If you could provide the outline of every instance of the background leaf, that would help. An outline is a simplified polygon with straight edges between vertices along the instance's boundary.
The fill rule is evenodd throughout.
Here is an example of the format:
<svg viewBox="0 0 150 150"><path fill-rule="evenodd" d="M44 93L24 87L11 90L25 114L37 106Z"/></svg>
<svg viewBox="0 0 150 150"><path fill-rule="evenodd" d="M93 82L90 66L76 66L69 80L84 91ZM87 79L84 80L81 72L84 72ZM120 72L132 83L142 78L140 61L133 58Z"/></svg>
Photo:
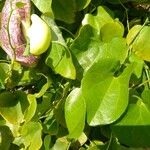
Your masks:
<svg viewBox="0 0 150 150"><path fill-rule="evenodd" d="M81 10L85 8L90 2L92 0L81 0L83 1L77 0L56 0L52 1L52 8L56 19L69 23L73 23L75 21L76 13L76 12Z"/></svg>
<svg viewBox="0 0 150 150"><path fill-rule="evenodd" d="M52 16L53 16L52 7L51 9L52 0L41 0L43 1L39 0L32 0L32 1L36 6L42 13L46 13Z"/></svg>
<svg viewBox="0 0 150 150"><path fill-rule="evenodd" d="M73 90L68 96L65 103L65 116L66 122L69 132L69 137L71 138L75 138L75 139L79 137L83 131L85 123L85 118L86 108L85 101L82 95L81 91L82 90L77 88Z"/></svg>

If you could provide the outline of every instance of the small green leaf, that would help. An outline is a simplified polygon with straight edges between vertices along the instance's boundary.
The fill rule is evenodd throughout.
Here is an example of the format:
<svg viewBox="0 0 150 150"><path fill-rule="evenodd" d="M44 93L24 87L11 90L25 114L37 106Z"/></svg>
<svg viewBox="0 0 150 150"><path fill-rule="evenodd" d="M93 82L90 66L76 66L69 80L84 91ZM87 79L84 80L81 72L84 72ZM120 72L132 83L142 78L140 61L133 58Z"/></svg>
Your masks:
<svg viewBox="0 0 150 150"><path fill-rule="evenodd" d="M56 135L57 134L59 129L59 125L54 116L54 112L52 111L51 111L46 119L44 120L43 125L43 131L44 133L48 133L50 135Z"/></svg>
<svg viewBox="0 0 150 150"><path fill-rule="evenodd" d="M35 93L35 97L38 98L39 98L44 95L49 88L52 83L52 79L49 77L48 77L41 73L38 73L38 75L40 75L46 78L46 83L42 86L41 90L37 93Z"/></svg>
<svg viewBox="0 0 150 150"><path fill-rule="evenodd" d="M127 36L127 41L130 45L131 42L132 46L132 49L135 54L142 59L148 61L150 61L150 52L149 54L150 44L149 45L150 41L149 36L150 32L150 28L149 26L145 26L143 27L139 25L135 26L129 31L129 32Z"/></svg>
<svg viewBox="0 0 150 150"><path fill-rule="evenodd" d="M37 108L37 110L36 110L39 116L41 116L52 107L52 95L53 97L52 93L46 93L42 96L42 100L41 103L38 103Z"/></svg>
<svg viewBox="0 0 150 150"><path fill-rule="evenodd" d="M99 36L97 35L97 31L95 29L88 25L84 25L80 30L79 34L75 40L73 42L70 48L72 53L73 53L76 58L77 58L78 62L85 71L89 69L90 65L91 66L98 55L100 50L101 45L103 45L103 44L100 40Z"/></svg>
<svg viewBox="0 0 150 150"><path fill-rule="evenodd" d="M127 44L130 45L133 43L140 32L140 31L142 28L142 26L140 25L136 25L132 27L129 31L126 38L127 40Z"/></svg>
<svg viewBox="0 0 150 150"><path fill-rule="evenodd" d="M41 139L42 133L42 127L40 123L36 122L28 122L28 123L23 125L21 131L21 140L23 143L25 147L25 149L32 150L36 150L40 149L40 148L42 145L42 137Z"/></svg>
<svg viewBox="0 0 150 150"><path fill-rule="evenodd" d="M133 53L132 52L129 58L129 60L131 63L135 63L137 65L134 67L133 74L135 74L137 78L140 78L142 74L144 65L144 61L138 57L138 56Z"/></svg>
<svg viewBox="0 0 150 150"><path fill-rule="evenodd" d="M60 150L58 149L63 150L64 150L68 149L69 145L69 143L65 137L61 137L63 138L58 138L56 141L56 142L52 148L49 149L52 150Z"/></svg>
<svg viewBox="0 0 150 150"><path fill-rule="evenodd" d="M28 122L30 121L35 114L37 106L36 98L35 95L29 94L28 96L27 94L28 102L29 102L29 106L26 110L24 116L25 121Z"/></svg>
<svg viewBox="0 0 150 150"><path fill-rule="evenodd" d="M113 23L114 21L112 15L113 17L113 13L106 7L100 6L97 8L97 14L94 16L90 14L86 14L82 22L82 25L87 25L87 24L91 26L97 30L99 33L101 28L101 27L107 23Z"/></svg>
<svg viewBox="0 0 150 150"><path fill-rule="evenodd" d="M50 135L46 135L44 139L44 150L49 150L50 149L51 137Z"/></svg>
<svg viewBox="0 0 150 150"><path fill-rule="evenodd" d="M25 93L20 91L19 91L15 93L8 92L4 92L0 94L0 112L4 119L10 123L16 125L18 125L24 121L24 113L28 106L27 98Z"/></svg>
<svg viewBox="0 0 150 150"><path fill-rule="evenodd" d="M118 21L113 21L115 22L107 23L101 27L100 34L102 41L107 42L111 41L114 37L123 37L124 31L124 27L122 23Z"/></svg>
<svg viewBox="0 0 150 150"><path fill-rule="evenodd" d="M61 75L66 78L75 79L76 77L76 71L74 65L72 61L72 57L70 52L68 48L57 42L52 42L51 48L47 57L45 63L50 67L57 73Z"/></svg>
<svg viewBox="0 0 150 150"><path fill-rule="evenodd" d="M85 123L85 119L86 109L85 101L82 95L81 90L82 89L77 88L73 90L68 96L65 103L65 116L66 122L69 132L69 138L75 138L75 139L79 137L83 131Z"/></svg>
<svg viewBox="0 0 150 150"><path fill-rule="evenodd" d="M0 89L3 88L4 90L5 86L7 77L8 79L10 68L9 70L10 66L10 65L6 63L0 63Z"/></svg>

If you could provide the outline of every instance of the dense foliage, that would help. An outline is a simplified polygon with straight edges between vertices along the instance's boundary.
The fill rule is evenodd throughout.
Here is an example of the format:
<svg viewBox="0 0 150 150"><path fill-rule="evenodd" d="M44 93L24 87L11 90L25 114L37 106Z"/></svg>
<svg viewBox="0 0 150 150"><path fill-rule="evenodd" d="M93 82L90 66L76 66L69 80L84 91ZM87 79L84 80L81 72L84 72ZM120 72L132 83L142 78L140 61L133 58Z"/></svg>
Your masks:
<svg viewBox="0 0 150 150"><path fill-rule="evenodd" d="M5 51L1 47L0 52L0 150L7 150L19 149L26 150L91 150L142 150L149 149L150 145L150 46L150 5L149 0L32 0L31 3L32 8L31 12L36 14L42 18L49 26L51 30L51 43L47 51L38 57L34 66L27 62L28 65L25 65L15 59L10 59ZM25 5L22 0L15 5L21 9ZM0 8L2 12L5 0L0 1ZM9 39L14 35L6 28ZM3 26L3 19L1 22L1 29ZM25 44L28 48L29 41ZM20 29L20 26L15 27Z"/></svg>

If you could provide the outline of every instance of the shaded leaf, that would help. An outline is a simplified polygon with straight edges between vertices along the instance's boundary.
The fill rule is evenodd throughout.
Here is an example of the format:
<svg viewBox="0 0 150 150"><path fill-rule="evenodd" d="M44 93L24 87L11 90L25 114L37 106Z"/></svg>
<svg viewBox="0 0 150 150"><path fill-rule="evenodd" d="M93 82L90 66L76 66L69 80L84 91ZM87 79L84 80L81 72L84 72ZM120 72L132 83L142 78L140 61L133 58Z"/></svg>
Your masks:
<svg viewBox="0 0 150 150"><path fill-rule="evenodd" d="M52 2L52 7L54 14L55 18L62 21L69 23L73 23L75 20L76 12L81 10L85 8L90 2L92 0L81 0L83 1L77 0L55 0L53 1Z"/></svg>
<svg viewBox="0 0 150 150"><path fill-rule="evenodd" d="M10 146L13 140L13 136L10 130L7 126L0 126L0 149L5 150L9 150L10 148Z"/></svg>

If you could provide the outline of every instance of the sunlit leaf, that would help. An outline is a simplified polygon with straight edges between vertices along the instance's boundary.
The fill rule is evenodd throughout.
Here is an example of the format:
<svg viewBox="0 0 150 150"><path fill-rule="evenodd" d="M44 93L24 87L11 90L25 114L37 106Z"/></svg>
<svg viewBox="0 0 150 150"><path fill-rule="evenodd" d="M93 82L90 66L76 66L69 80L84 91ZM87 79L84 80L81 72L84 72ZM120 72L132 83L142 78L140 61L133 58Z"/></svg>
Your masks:
<svg viewBox="0 0 150 150"><path fill-rule="evenodd" d="M72 138L78 138L81 134L82 133L84 128L85 122L86 107L84 97L82 96L81 89L80 89L77 88L73 90L68 96L65 103L65 116L66 122L69 132L69 137ZM73 118L75 119L72 119Z"/></svg>
<svg viewBox="0 0 150 150"><path fill-rule="evenodd" d="M122 143L129 146L134 147L145 147L143 146L149 147L150 145L149 141L150 135L149 136L150 125L150 121L149 117L150 115L150 111L147 106L148 105L144 104L141 100L138 100L136 104L130 104L125 115L124 115L122 119L112 126L113 133L114 133L121 143Z"/></svg>
<svg viewBox="0 0 150 150"><path fill-rule="evenodd" d="M30 150L36 150L40 149L40 148L42 145L42 138L41 140L42 133L41 135L42 128L41 124L37 122L28 122L27 124L23 125L22 129L21 130L21 137L22 135L21 139L25 147L26 148Z"/></svg>
<svg viewBox="0 0 150 150"><path fill-rule="evenodd" d="M139 25L140 26L135 26L130 30L128 35L127 38L128 43L131 43L132 41L132 48L135 54L142 59L148 61L150 61L150 52L149 54L150 44L149 45L150 41L149 36L150 32L150 28L149 26L145 26L143 27ZM134 37L134 41L132 40Z"/></svg>
<svg viewBox="0 0 150 150"><path fill-rule="evenodd" d="M72 61L72 57L70 52L68 48L67 48L61 44L57 42L52 42L51 48L48 55L46 59L46 64L50 67L57 73L61 75L66 78L75 79L76 77L76 73L74 65Z"/></svg>
<svg viewBox="0 0 150 150"><path fill-rule="evenodd" d="M69 144L69 143L65 137L61 137L63 138L59 138L57 139L55 144L54 145L50 150L57 150L61 149L62 150L66 150L68 148Z"/></svg>
<svg viewBox="0 0 150 150"><path fill-rule="evenodd" d="M24 121L24 113L28 106L27 98L25 93L23 92L19 92L19 91L15 93L8 92L4 92L0 94L0 112L1 114L4 118L5 119L10 123L16 125L18 125Z"/></svg>
<svg viewBox="0 0 150 150"><path fill-rule="evenodd" d="M118 21L115 21L111 23L107 23L101 27L100 34L102 41L107 42L111 41L114 37L123 37L124 31L124 27L122 23Z"/></svg>
<svg viewBox="0 0 150 150"><path fill-rule="evenodd" d="M89 124L95 126L95 125L104 124L109 124L117 120L123 113L127 107L128 103L128 86L130 77L132 70L132 65L126 68L122 74L120 76L116 77L113 76L114 72L115 63L114 61L110 59L110 60L105 59L102 61L100 61L96 63L88 70L83 79L82 84L82 89L83 95L86 101L87 109L87 120Z"/></svg>
<svg viewBox="0 0 150 150"><path fill-rule="evenodd" d="M97 9L97 14L95 16L91 14L86 14L82 22L82 25L86 25L87 24L91 26L97 30L98 31L100 31L101 27L107 23L113 23L114 21L112 15L113 17L113 14L109 9L105 7L99 6Z"/></svg>

